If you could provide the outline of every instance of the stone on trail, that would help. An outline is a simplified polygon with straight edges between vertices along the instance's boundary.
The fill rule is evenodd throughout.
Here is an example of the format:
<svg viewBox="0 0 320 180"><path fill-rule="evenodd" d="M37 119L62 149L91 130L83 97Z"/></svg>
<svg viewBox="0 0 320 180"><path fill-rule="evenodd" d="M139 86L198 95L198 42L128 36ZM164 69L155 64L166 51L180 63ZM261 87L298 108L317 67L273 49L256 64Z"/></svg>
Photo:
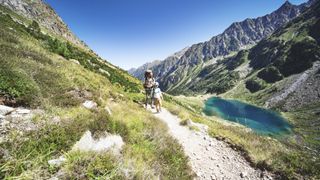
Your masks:
<svg viewBox="0 0 320 180"><path fill-rule="evenodd" d="M9 113L15 110L14 108L2 105L0 105L0 115L4 116Z"/></svg>
<svg viewBox="0 0 320 180"><path fill-rule="evenodd" d="M245 172L241 172L240 175L241 178L243 178L247 176L247 173Z"/></svg>
<svg viewBox="0 0 320 180"><path fill-rule="evenodd" d="M29 114L32 112L30 110L26 109L17 109L15 112L18 114Z"/></svg>

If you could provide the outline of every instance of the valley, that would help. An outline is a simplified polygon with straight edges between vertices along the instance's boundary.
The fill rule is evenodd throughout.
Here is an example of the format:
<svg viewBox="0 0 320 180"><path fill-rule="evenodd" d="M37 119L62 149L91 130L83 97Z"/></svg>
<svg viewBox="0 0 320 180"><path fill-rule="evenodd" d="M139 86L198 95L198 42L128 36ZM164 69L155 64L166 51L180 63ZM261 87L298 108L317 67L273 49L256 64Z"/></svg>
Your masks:
<svg viewBox="0 0 320 180"><path fill-rule="evenodd" d="M240 145L253 159L260 159L264 155L264 163L270 165L276 169L280 168L285 173L301 174L303 178L312 171L316 172L320 168L319 163L319 116L319 63L320 59L319 31L315 29L319 27L319 2L311 1L299 6L294 6L287 2L273 13L284 13L294 9L298 7L303 9L294 17L275 29L267 35L258 40L249 47L241 49L237 52L233 52L225 57L218 57L211 60L204 60L203 47L207 42L193 45L177 60L165 70L160 66L167 63L167 59L148 68L156 72L161 71L167 72L161 75L155 74L156 79L162 84L162 88L168 93L176 96L171 99L182 108L177 108L170 106L173 113L186 120L189 118L196 122L202 122L212 128L211 135L218 138L226 138L234 144ZM256 106L273 110L285 118L292 127L292 135L280 137L270 136L280 143L276 146L267 140L258 140L269 145L269 153L264 154L259 142L253 145L257 137L252 132L241 135L238 129L239 125L221 120L221 116L228 120L228 116L217 115L204 118L205 101L211 97L218 97L230 100L238 100ZM240 137L251 139L247 142L243 141ZM291 164L280 167L279 164ZM216 57L215 53L211 52L212 57ZM231 30L227 29L222 35ZM218 105L215 109L223 108ZM306 9L301 7L310 7Z"/></svg>
<svg viewBox="0 0 320 180"><path fill-rule="evenodd" d="M320 1L312 0L295 6L286 0L277 10L263 16L232 23L226 30L206 41L188 46L162 60L157 60L126 71L102 58L71 31L68 26L49 4L41 0L0 0L0 179L211 179L320 179ZM151 69L164 94L162 113L144 107L146 93L143 84L145 71Z"/></svg>

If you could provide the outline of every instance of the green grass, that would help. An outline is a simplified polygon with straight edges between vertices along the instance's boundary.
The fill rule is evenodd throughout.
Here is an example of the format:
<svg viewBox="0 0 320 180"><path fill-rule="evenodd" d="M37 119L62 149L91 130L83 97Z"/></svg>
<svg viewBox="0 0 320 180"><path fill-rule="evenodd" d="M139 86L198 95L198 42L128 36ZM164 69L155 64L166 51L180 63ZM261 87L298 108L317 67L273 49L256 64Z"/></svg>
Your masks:
<svg viewBox="0 0 320 180"><path fill-rule="evenodd" d="M11 141L0 143L0 179L47 179L59 171L63 171L65 178L106 179L124 179L130 177L134 179L155 179L159 177L163 179L192 179L193 175L188 164L188 160L179 144L168 134L166 126L136 103L142 99L143 95L140 91L142 86L139 81L129 75L124 71L113 66L107 62L103 62L100 58L69 44L65 41L56 40L39 32L32 32L26 27L15 22L8 16L0 14L0 23L4 27L0 29L0 96L7 95L17 100L16 106L24 106L28 108L41 108L45 113L36 115L32 120L38 128L33 131L20 133L16 128L11 128L8 136ZM121 135L125 144L119 157L109 152L98 153L88 152L87 153L70 151L74 145L88 129L97 138L106 131L110 133ZM47 160L56 158L62 155L67 158L67 162L60 167L50 167ZM84 100L94 100L99 106L94 110L88 110L81 106ZM70 58L77 58L81 65L76 64L68 60ZM99 67L109 72L110 76L99 72ZM104 109L105 105L111 109L112 115L108 114ZM58 124L53 122L55 117L61 120ZM80 95L86 91L91 95ZM47 43L57 43L52 45Z"/></svg>

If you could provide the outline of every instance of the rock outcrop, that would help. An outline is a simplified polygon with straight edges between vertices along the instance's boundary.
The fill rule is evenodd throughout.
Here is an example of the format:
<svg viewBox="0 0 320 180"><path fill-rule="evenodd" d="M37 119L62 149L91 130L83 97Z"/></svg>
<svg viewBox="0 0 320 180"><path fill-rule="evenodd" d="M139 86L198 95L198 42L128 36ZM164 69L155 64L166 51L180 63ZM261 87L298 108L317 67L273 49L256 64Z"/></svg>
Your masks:
<svg viewBox="0 0 320 180"><path fill-rule="evenodd" d="M66 39L72 43L81 47L87 48L86 47L86 45L81 41L72 33L68 27L54 10L47 4L42 0L0 0L0 5L5 6L5 7L26 18L31 20L35 20L41 25L57 35L61 36Z"/></svg>

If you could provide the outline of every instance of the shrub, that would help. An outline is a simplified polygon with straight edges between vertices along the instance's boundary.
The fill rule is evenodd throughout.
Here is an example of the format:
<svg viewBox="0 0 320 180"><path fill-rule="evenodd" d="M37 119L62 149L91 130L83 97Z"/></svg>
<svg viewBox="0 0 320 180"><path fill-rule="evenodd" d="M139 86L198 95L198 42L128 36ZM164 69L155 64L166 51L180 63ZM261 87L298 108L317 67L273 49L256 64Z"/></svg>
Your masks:
<svg viewBox="0 0 320 180"><path fill-rule="evenodd" d="M29 29L35 32L41 32L41 30L39 24L35 21L33 19L32 23L28 26Z"/></svg>
<svg viewBox="0 0 320 180"><path fill-rule="evenodd" d="M259 72L257 76L262 79L269 83L273 83L283 79L283 76L282 75L277 68L273 66L270 66L266 68Z"/></svg>
<svg viewBox="0 0 320 180"><path fill-rule="evenodd" d="M260 82L257 80L251 79L247 81L246 82L246 88L252 93L256 92L265 88L265 86Z"/></svg>
<svg viewBox="0 0 320 180"><path fill-rule="evenodd" d="M4 68L0 68L0 90L1 92L10 96L16 99L18 104L28 105L32 105L33 104L37 101L39 94L40 91L36 83L30 78L20 70L16 70L9 67L2 67Z"/></svg>
<svg viewBox="0 0 320 180"><path fill-rule="evenodd" d="M109 133L116 134L120 134L122 138L123 138L126 140L128 136L128 129L126 125L120 121L113 120L107 113L105 110L101 110L97 113L96 114L95 121L94 121L89 125L89 129L95 137L100 136L98 135L102 134L107 131Z"/></svg>

